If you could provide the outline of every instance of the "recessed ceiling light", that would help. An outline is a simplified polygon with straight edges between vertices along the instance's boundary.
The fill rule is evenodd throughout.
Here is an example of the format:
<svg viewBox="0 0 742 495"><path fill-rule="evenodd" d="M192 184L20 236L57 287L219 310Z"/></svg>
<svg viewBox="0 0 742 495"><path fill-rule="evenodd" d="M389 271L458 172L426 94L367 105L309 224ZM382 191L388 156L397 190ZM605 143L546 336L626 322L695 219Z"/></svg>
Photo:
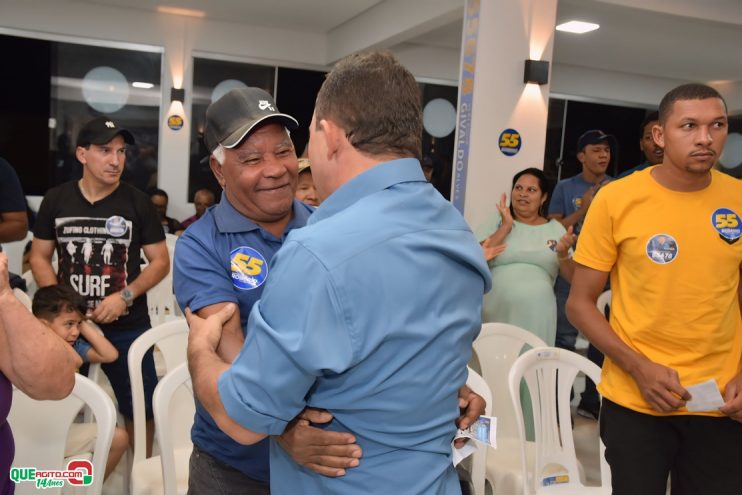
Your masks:
<svg viewBox="0 0 742 495"><path fill-rule="evenodd" d="M131 85L136 88L149 89L154 87L154 83L142 82L137 82L139 81L131 83L133 84Z"/></svg>
<svg viewBox="0 0 742 495"><path fill-rule="evenodd" d="M158 6L156 10L161 13L171 14L178 15L201 18L205 17L206 13L203 11L183 8L166 6Z"/></svg>
<svg viewBox="0 0 742 495"><path fill-rule="evenodd" d="M574 33L579 34L583 34L592 31L596 30L600 27L599 24L581 21L573 20L568 22L560 24L556 26L556 30L564 32Z"/></svg>

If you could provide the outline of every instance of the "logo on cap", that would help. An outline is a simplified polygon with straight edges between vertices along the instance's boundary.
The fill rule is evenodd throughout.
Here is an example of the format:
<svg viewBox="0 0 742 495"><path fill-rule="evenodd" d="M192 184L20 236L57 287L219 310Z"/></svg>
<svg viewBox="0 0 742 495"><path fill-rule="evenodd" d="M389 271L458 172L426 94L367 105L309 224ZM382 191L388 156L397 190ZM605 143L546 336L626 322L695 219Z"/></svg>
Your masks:
<svg viewBox="0 0 742 495"><path fill-rule="evenodd" d="M105 123L106 127L111 128L115 128L115 124L111 121L106 121Z"/></svg>
<svg viewBox="0 0 742 495"><path fill-rule="evenodd" d="M260 110L264 110L269 109L267 110L275 111L270 102L266 100L259 100L259 106Z"/></svg>

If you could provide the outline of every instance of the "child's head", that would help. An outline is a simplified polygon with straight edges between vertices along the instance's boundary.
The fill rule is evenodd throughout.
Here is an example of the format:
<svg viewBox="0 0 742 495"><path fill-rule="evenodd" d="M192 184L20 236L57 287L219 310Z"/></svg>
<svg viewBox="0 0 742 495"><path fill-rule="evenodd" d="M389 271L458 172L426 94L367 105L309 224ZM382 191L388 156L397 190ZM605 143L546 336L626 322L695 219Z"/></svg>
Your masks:
<svg viewBox="0 0 742 495"><path fill-rule="evenodd" d="M85 299L68 286L60 285L54 285L42 288L35 293L32 306L32 313L68 343L73 344L77 339L80 333L80 324L85 319L86 305Z"/></svg>

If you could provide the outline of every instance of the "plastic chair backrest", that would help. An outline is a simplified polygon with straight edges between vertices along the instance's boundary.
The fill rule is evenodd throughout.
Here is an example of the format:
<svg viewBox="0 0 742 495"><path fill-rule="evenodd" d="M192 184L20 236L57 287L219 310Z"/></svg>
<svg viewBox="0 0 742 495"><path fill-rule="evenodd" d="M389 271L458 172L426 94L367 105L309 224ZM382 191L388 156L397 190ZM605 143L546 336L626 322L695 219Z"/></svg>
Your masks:
<svg viewBox="0 0 742 495"><path fill-rule="evenodd" d="M195 412L195 402L193 396L192 385L187 363L182 363L161 379L155 390L153 400L154 416L158 443L160 447L160 457L162 468L164 495L176 495L178 491L176 471L176 459L174 453L176 449L191 446L191 437L190 432Z"/></svg>
<svg viewBox="0 0 742 495"><path fill-rule="evenodd" d="M26 292L28 296L32 299L38 289L38 286L35 280L31 271L27 270L28 271L23 272L21 276L24 280L26 284Z"/></svg>
<svg viewBox="0 0 742 495"><path fill-rule="evenodd" d="M607 290L601 293L596 302L597 307L601 313L601 314L606 315L606 310L611 307L611 302L612 294L611 290Z"/></svg>
<svg viewBox="0 0 742 495"><path fill-rule="evenodd" d="M175 245L178 237L171 234L165 234L167 248L170 260L170 269L167 275L147 292L148 311L153 324L158 325L177 317L175 298L173 292L173 260Z"/></svg>
<svg viewBox="0 0 742 495"><path fill-rule="evenodd" d="M23 252L26 245L33 237L33 233L29 230L23 239L16 241L4 243L2 245L2 251L8 256L8 268L10 272L21 275L22 271L22 264Z"/></svg>
<svg viewBox="0 0 742 495"><path fill-rule="evenodd" d="M601 369L586 358L567 350L550 347L529 350L516 360L508 376L508 383L511 394L513 411L518 421L518 430L521 441L521 456L523 468L523 479L531 481L524 484L524 494L539 493L552 484L558 485L561 493L578 493L587 487L581 484L573 438L570 403L570 393L577 374L581 372L596 383L600 382ZM525 429L519 391L522 378L527 383L533 407L536 450L535 465L527 467L525 447ZM610 493L610 471L604 456L605 447L600 441L601 484ZM532 477L528 476L528 467L532 469Z"/></svg>
<svg viewBox="0 0 742 495"><path fill-rule="evenodd" d="M546 347L546 343L534 334L517 326L504 323L484 323L480 333L473 346L479 360L483 376L492 393L492 410L494 415L498 417L498 425L497 434L498 438L517 438L517 424L511 409L511 399L508 390L507 377L512 365L521 354L526 346L533 348L540 347Z"/></svg>
<svg viewBox="0 0 742 495"><path fill-rule="evenodd" d="M100 379L102 370L101 363L89 363L87 377L92 381L98 385ZM83 414L83 422L88 423L93 422L93 414L90 408L86 407ZM85 323L92 326L94 330L103 336L103 333L99 326L94 322L89 320Z"/></svg>
<svg viewBox="0 0 742 495"><path fill-rule="evenodd" d="M475 495L485 495L485 485L486 461L488 448L484 446L478 446L478 449L472 455L472 467L471 469L472 483L474 485ZM490 416L492 411L492 394L488 385L484 378L467 366L468 372L467 384L471 390L483 397L486 403L484 415Z"/></svg>
<svg viewBox="0 0 742 495"><path fill-rule="evenodd" d="M69 427L82 407L86 405L93 410L97 425L97 436L92 460L93 468L93 482L87 489L86 493L97 495L101 493L105 469L116 423L116 411L111 399L99 386L80 374L76 374L73 392L67 398L57 401L39 401L31 398L18 389L14 388L11 411L7 419L12 429L16 447L14 466L31 466L46 470L66 469L64 462L64 455ZM23 482L16 485L15 493L19 495L40 493L33 482ZM42 491L46 494L61 494L61 488L52 487Z"/></svg>
<svg viewBox="0 0 742 495"><path fill-rule="evenodd" d="M28 295L19 288L13 288L13 292L16 297L30 312L32 309L32 301Z"/></svg>
<svg viewBox="0 0 742 495"><path fill-rule="evenodd" d="M183 318L152 327L137 338L130 347L128 355L128 362L132 391L132 400L134 431L134 445L133 464L146 459L145 436L145 409L143 383L141 363L146 352L155 345L159 348L165 363L166 373L187 360L188 324Z"/></svg>

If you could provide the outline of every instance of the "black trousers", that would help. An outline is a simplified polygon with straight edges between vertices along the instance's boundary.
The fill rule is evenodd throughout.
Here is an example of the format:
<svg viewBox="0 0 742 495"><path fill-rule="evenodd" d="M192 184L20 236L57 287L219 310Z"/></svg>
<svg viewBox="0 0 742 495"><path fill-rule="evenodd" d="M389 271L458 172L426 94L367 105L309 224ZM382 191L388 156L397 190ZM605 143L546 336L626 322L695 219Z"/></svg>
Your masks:
<svg viewBox="0 0 742 495"><path fill-rule="evenodd" d="M606 447L606 459L611 468L613 495L665 495L668 475L671 477L672 495L729 495L742 494L742 461L740 457L740 447L742 443L742 424L726 417L712 417L692 415L674 416L653 416L631 410L604 399L600 416L600 435Z"/></svg>

